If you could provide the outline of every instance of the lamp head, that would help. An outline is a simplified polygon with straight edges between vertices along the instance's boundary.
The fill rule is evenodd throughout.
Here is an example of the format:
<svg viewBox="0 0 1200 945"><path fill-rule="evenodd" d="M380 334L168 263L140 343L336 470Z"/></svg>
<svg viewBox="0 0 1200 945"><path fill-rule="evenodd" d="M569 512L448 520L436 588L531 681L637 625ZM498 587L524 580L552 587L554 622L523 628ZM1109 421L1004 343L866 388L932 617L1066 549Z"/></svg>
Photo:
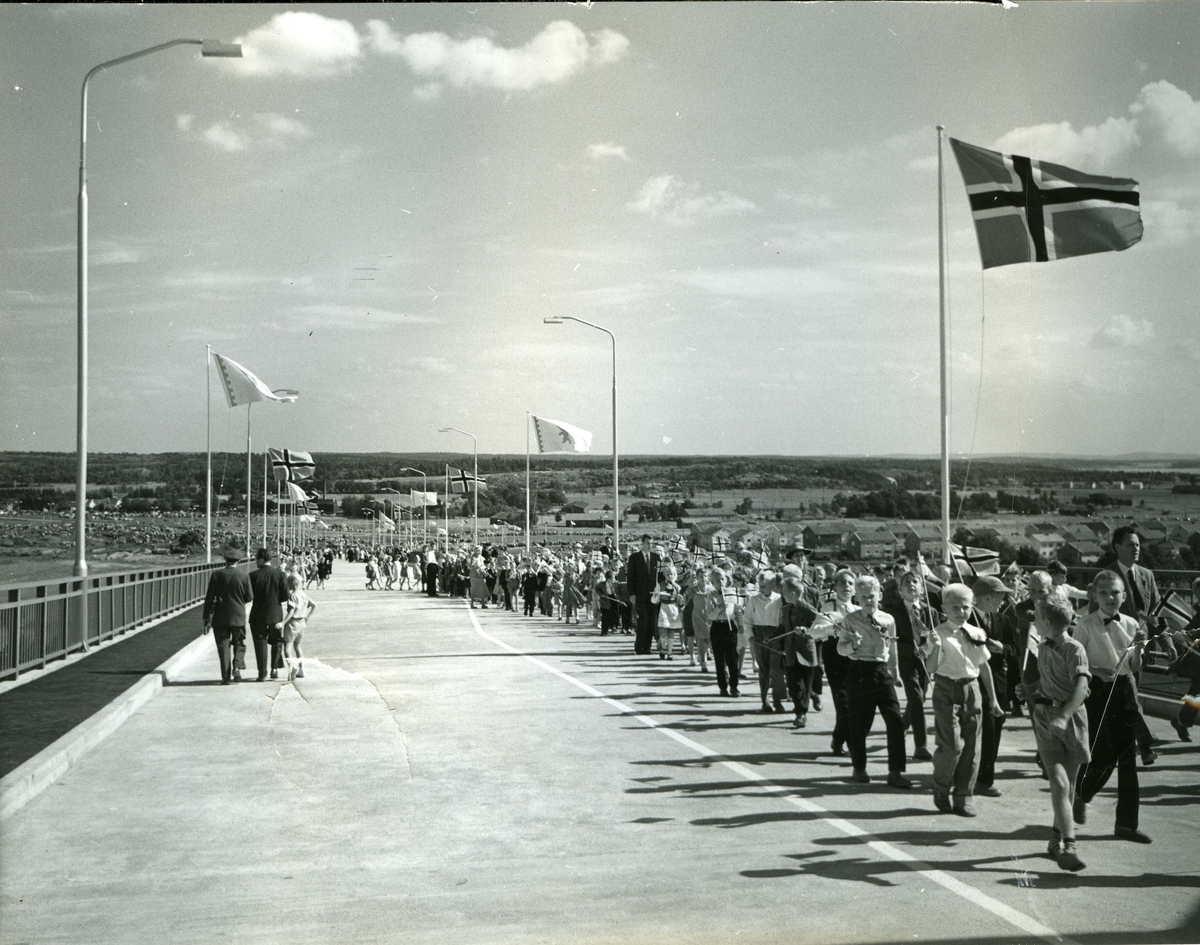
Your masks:
<svg viewBox="0 0 1200 945"><path fill-rule="evenodd" d="M226 43L214 40L203 40L201 46L201 56L206 57L229 58L243 58L242 45L234 43Z"/></svg>
<svg viewBox="0 0 1200 945"><path fill-rule="evenodd" d="M542 321L546 324L563 324L563 318L556 316L552 316L550 317L544 317Z"/></svg>
<svg viewBox="0 0 1200 945"><path fill-rule="evenodd" d="M443 433L452 432L452 428L446 427L448 428L440 428L438 432Z"/></svg>

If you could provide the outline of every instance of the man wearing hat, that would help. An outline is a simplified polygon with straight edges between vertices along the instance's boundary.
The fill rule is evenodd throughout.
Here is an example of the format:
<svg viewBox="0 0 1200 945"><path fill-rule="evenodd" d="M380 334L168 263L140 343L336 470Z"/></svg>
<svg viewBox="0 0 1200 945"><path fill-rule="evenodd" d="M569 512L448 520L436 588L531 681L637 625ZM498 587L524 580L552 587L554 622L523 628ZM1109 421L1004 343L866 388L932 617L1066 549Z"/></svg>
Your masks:
<svg viewBox="0 0 1200 945"><path fill-rule="evenodd" d="M260 548L256 554L256 569L248 576L253 592L253 603L249 620L254 646L259 682L266 680L269 669L273 678L277 677L277 665L282 665L282 643L283 605L288 599L285 576L281 570L271 564L271 555L267 548ZM268 664L268 642L270 646L270 661Z"/></svg>
<svg viewBox="0 0 1200 945"><path fill-rule="evenodd" d="M202 619L205 635L213 628L220 664L222 684L227 685L232 680L241 681L241 671L245 666L245 634L247 619L246 604L253 602L254 596L250 581L246 574L238 568L238 564L245 555L245 550L230 540L218 552L225 558L226 568L212 573L207 590Z"/></svg>
<svg viewBox="0 0 1200 945"><path fill-rule="evenodd" d="M1006 679L1007 652L1016 647L1016 618L1011 602L1012 590L998 576L988 575L977 579L972 586L975 599L975 613L971 622L983 629L987 634L989 655L988 663L993 680L997 700L1005 713L1001 715L993 714L989 696L985 691L983 711L980 723L982 731L979 769L974 794L990 797L999 797L1001 792L994 785L995 765L1005 717L1010 709Z"/></svg>

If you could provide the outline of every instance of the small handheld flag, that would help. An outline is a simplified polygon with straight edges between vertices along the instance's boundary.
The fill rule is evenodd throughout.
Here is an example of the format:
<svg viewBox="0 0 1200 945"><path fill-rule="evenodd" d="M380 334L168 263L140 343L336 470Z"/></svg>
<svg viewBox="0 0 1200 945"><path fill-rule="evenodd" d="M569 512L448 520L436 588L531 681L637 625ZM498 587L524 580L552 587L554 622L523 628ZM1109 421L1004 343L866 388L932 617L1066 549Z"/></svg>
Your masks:
<svg viewBox="0 0 1200 945"><path fill-rule="evenodd" d="M974 548L950 543L952 559L960 576L973 578L989 575L998 575L1000 571L999 556L998 552L987 549Z"/></svg>

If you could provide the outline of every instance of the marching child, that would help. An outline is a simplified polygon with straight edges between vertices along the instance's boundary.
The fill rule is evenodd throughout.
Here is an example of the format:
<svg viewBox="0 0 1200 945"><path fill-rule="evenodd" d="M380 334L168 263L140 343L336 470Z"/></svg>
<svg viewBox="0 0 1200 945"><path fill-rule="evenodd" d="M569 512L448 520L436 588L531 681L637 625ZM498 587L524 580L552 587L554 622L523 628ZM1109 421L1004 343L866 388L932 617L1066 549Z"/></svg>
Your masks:
<svg viewBox="0 0 1200 945"><path fill-rule="evenodd" d="M1039 753L1050 781L1054 826L1048 851L1062 870L1081 871L1086 865L1077 855L1072 812L1076 778L1080 766L1090 760L1088 719L1085 706L1091 676L1086 648L1066 632L1074 618L1073 609L1062 595L1053 594L1038 601L1035 613L1037 626L1042 638L1038 648L1038 669L1040 676L1032 710L1032 723Z"/></svg>
<svg viewBox="0 0 1200 945"><path fill-rule="evenodd" d="M989 706L994 714L1003 712L995 698L993 680L988 663L987 637L984 630L968 623L974 603L973 591L964 585L952 584L943 591L943 608L946 618L928 637L925 646L927 664L934 681L932 698L936 746L933 759L933 794L935 806L941 811L967 817L976 816L972 798L979 767L978 747L980 723L984 709L980 685L990 698Z"/></svg>

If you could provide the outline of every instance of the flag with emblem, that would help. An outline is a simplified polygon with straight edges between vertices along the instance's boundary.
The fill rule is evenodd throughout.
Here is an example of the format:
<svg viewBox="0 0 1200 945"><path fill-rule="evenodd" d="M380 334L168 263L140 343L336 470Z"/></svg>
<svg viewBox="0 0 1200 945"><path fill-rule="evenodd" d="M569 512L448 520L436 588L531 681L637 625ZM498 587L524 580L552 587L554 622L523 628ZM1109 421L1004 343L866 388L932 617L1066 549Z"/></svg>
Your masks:
<svg viewBox="0 0 1200 945"><path fill-rule="evenodd" d="M278 481L294 481L313 478L315 473L315 464L310 453L284 449L268 448L269 455L274 477Z"/></svg>
<svg viewBox="0 0 1200 945"><path fill-rule="evenodd" d="M1024 262L1043 262L1106 251L1121 251L1139 242L1143 234L1136 180L1089 174L1049 162L988 150L951 138L950 142L962 174L976 230L983 269Z"/></svg>
<svg viewBox="0 0 1200 945"><path fill-rule="evenodd" d="M567 423L531 415L533 420L539 453L578 452L589 452L593 433Z"/></svg>
<svg viewBox="0 0 1200 945"><path fill-rule="evenodd" d="M286 402L295 402L299 395L299 391L287 389L271 389L253 373L239 363L214 352L219 375L228 403L231 408L267 399Z"/></svg>

